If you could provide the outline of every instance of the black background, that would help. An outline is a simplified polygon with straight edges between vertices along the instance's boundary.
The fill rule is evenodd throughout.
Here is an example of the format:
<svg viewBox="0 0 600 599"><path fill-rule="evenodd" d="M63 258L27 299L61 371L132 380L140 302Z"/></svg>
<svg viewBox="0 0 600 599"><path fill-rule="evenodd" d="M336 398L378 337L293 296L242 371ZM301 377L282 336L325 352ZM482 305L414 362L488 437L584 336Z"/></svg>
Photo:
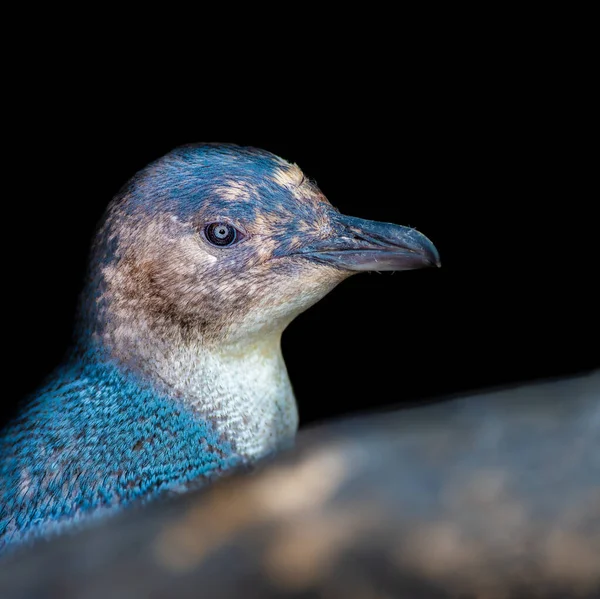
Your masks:
<svg viewBox="0 0 600 599"><path fill-rule="evenodd" d="M597 168L585 147L585 121L578 112L586 96L577 76L559 62L559 53L520 53L464 48L437 46L429 56L416 51L394 68L357 67L332 90L293 70L286 71L290 92L261 80L261 100L252 104L254 92L241 82L228 93L213 83L195 86L165 79L160 85L169 101L159 101L147 78L132 76L124 81L53 76L51 87L40 85L15 115L16 137L8 142L11 154L6 175L17 187L4 205L5 245L5 377L4 416L11 414L16 400L34 389L57 363L68 346L72 321L94 227L111 197L137 170L179 144L202 141L228 142L262 147L298 164L344 214L414 226L431 238L441 254L443 268L401 273L363 274L352 277L291 324L283 339L284 354L305 424L345 414L481 388L580 372L599 365L594 331L597 327L597 191L590 190L588 176Z"/></svg>

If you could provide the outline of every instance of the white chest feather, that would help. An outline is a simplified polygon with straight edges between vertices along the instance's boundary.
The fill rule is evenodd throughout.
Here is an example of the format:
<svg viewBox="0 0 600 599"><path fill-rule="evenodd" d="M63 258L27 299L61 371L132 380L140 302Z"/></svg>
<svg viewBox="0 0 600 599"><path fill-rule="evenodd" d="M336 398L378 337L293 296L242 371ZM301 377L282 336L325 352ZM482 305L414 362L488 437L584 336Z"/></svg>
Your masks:
<svg viewBox="0 0 600 599"><path fill-rule="evenodd" d="M176 395L181 397L200 414L205 415L234 442L238 452L252 458L259 458L292 442L298 426L298 414L294 396L280 348L279 336L243 348L229 347L225 350L207 351L206 347L192 345L180 348L165 360L155 364L159 377Z"/></svg>

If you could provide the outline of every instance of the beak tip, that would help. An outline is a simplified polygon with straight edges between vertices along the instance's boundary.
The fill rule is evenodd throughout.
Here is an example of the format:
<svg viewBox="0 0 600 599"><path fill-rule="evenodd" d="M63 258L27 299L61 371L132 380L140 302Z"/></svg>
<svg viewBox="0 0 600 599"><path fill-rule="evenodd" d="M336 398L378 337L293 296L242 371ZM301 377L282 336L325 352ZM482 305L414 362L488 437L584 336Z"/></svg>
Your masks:
<svg viewBox="0 0 600 599"><path fill-rule="evenodd" d="M428 262L429 262L428 266L439 268L441 267L441 261L439 253L437 249L432 242L427 239L428 244L427 253Z"/></svg>

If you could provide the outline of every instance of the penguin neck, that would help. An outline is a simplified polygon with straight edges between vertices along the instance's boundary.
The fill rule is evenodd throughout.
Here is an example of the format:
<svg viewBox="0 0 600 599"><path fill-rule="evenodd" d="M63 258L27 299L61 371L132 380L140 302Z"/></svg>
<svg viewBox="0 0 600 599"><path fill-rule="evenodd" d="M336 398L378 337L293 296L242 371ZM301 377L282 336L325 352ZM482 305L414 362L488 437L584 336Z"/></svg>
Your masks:
<svg viewBox="0 0 600 599"><path fill-rule="evenodd" d="M105 327L101 338L95 334L96 342L100 341L103 353L120 367L133 375L142 385L151 386L154 391L188 407L201 418L212 422L240 455L252 459L257 459L292 444L298 425L298 415L296 403L281 350L281 330L223 343L205 343L201 337L166 328L157 329L146 325L143 318L138 318L133 326Z"/></svg>

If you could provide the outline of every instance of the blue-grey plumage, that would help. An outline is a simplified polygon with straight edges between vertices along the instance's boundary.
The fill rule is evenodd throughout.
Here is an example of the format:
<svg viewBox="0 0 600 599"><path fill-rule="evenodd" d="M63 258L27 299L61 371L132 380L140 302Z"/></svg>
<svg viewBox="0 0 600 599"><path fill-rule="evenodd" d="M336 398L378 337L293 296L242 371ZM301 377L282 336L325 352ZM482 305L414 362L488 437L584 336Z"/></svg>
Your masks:
<svg viewBox="0 0 600 599"><path fill-rule="evenodd" d="M137 499L149 499L168 489L179 490L191 481L207 480L237 465L253 461L292 442L298 423L296 404L280 350L280 334L296 315L311 306L351 273L367 270L400 270L440 264L432 242L413 229L342 216L296 166L260 149L206 144L179 148L142 170L121 191L108 208L93 245L88 278L82 297L74 346L68 360L28 402L0 436L0 548L50 534L90 516L106 514Z"/></svg>

